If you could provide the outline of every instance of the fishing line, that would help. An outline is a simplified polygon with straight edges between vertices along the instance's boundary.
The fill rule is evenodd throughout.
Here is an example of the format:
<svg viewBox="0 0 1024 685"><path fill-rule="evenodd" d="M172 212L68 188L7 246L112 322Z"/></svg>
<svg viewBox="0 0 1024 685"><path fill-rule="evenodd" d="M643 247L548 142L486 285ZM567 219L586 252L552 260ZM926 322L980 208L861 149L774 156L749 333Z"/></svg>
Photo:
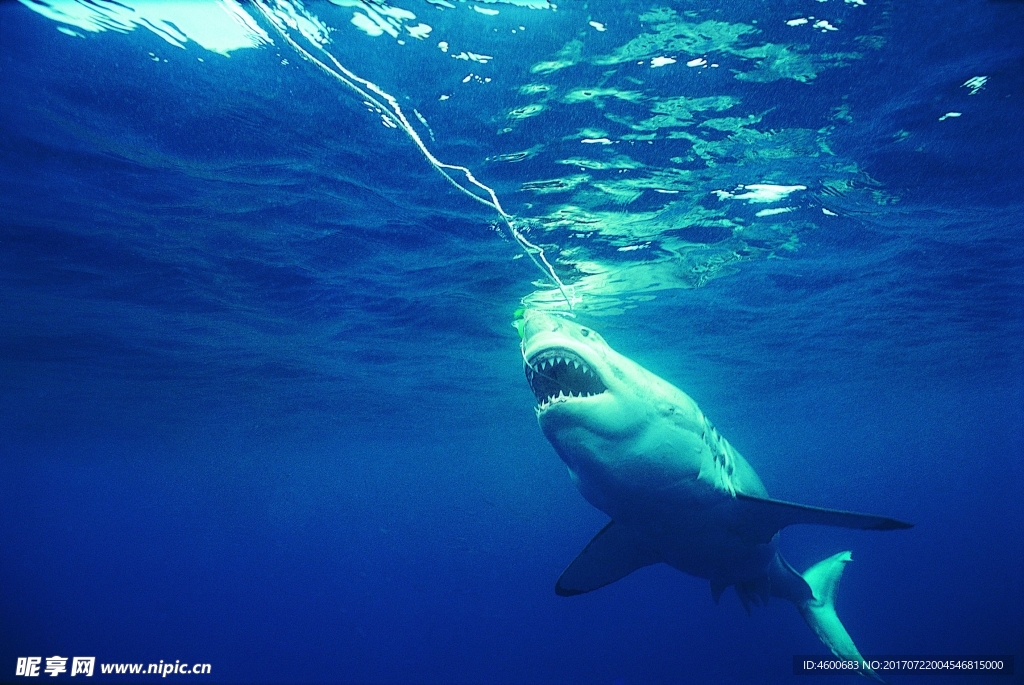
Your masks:
<svg viewBox="0 0 1024 685"><path fill-rule="evenodd" d="M283 15L269 8L263 0L254 0L254 5L282 38L305 59L317 66L355 92L371 107L381 115L384 122L403 131L408 136L431 165L447 180L460 191L476 201L494 209L502 219L513 238L538 269L556 286L565 301L570 313L574 308L574 298L569 295L565 286L546 257L544 249L528 240L515 226L512 216L504 210L494 190L477 179L468 167L445 163L433 155L406 117L397 100L374 83L357 75L349 70L326 49L326 36L320 42L307 35L300 24L310 21L304 17L296 16L293 6L285 0L275 4L289 11L289 15ZM289 33L288 28L298 30L320 52L333 64L333 68L319 59L294 40ZM458 181L450 172L460 172L468 183L484 192L488 197L482 197Z"/></svg>

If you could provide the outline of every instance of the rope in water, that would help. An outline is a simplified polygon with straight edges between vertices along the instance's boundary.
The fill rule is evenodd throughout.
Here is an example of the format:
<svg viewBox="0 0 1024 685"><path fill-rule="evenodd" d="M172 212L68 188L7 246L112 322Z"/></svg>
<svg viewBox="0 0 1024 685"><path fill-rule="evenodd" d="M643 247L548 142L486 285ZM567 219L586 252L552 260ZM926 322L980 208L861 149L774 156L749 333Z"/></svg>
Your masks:
<svg viewBox="0 0 1024 685"><path fill-rule="evenodd" d="M286 17L270 9L264 0L255 0L254 4L261 14L283 39L304 58L358 94L368 105L372 107L391 125L402 130L413 142L429 163L447 180L460 191L475 200L494 209L502 219L510 234L527 256L558 289L566 303L570 312L574 309L574 300L568 293L566 287L545 255L544 249L527 239L515 225L512 216L504 210L494 190L477 179L468 167L445 163L433 155L406 117L397 100L374 83L355 74L338 61L323 45L301 31L298 17ZM312 54L292 38L288 30L289 26L297 29L309 40L311 44L333 64L333 68ZM459 172L469 184L483 191L485 198L463 185L449 172Z"/></svg>

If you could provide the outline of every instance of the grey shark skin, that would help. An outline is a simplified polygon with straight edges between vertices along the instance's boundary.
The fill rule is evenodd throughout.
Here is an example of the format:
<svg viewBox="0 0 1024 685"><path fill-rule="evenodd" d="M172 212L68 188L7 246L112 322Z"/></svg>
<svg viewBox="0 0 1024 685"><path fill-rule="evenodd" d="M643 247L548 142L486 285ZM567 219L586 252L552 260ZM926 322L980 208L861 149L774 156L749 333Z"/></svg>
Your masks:
<svg viewBox="0 0 1024 685"><path fill-rule="evenodd" d="M894 519L800 505L771 499L751 465L717 432L692 399L676 387L611 349L599 334L570 320L529 310L518 323L527 378L538 400L537 414L540 427L570 471L570 475L585 499L612 519L565 570L555 586L558 594L568 596L596 590L650 564L665 563L685 573L709 580L716 603L726 587L734 586L747 611L774 596L791 600L824 644L838 657L861 660L859 652L834 611L836 587L851 552L841 552L798 574L778 552L778 532L788 525L805 523L863 529L889 530L912 527ZM882 681L870 668L861 668L862 675Z"/></svg>

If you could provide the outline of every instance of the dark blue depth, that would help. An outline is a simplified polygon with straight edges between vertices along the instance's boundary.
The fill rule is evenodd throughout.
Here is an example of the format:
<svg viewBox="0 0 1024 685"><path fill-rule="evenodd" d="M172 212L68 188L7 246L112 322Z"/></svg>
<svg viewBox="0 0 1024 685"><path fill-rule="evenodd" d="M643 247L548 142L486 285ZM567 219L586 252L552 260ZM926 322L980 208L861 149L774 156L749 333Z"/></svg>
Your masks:
<svg viewBox="0 0 1024 685"><path fill-rule="evenodd" d="M149 30L88 32L11 2L0 4L0 682L33 682L14 674L18 657L95 656L98 663L209 662L210 676L96 675L89 682L349 683L854 683L856 676L793 675L794 656L823 650L792 607L776 601L748 616L731 590L716 607L706 583L657 565L580 598L555 597L554 580L607 520L581 498L537 426L511 317L525 296L550 287L504 232L497 214L447 184L409 139L283 42L220 56L190 42L179 49ZM549 256L564 281L591 283L599 265L608 279L585 295L577 316L624 353L689 393L780 499L896 517L916 524L913 530L882 533L803 527L783 532L785 555L799 570L846 548L854 552L836 603L844 623L864 654L1014 655L1024 643L1024 239L1024 2L668 3L681 22L750 26L733 44L692 35L674 64L651 68L650 58L600 61L658 24L640 17L660 3L564 3L556 10L457 2L453 10L410 0L398 4L434 27L428 39L372 37L352 26L353 7L311 1L306 8L333 27L331 49L346 66L384 88L431 125L417 128L437 158L470 167ZM782 201L759 204L737 199L751 184L804 185ZM941 682L1002 683L1013 677L960 673ZM474 48L494 53L489 63L451 57ZM768 43L790 50L761 56L741 52ZM534 65L560 59L577 64L548 72ZM979 75L988 79L974 94L962 83ZM893 684L929 680L890 672ZM655 116L678 117L672 128L649 122ZM811 28L830 16L838 32ZM617 91L588 101L583 89ZM512 115L540 103L536 117ZM706 53L708 68L685 64Z"/></svg>

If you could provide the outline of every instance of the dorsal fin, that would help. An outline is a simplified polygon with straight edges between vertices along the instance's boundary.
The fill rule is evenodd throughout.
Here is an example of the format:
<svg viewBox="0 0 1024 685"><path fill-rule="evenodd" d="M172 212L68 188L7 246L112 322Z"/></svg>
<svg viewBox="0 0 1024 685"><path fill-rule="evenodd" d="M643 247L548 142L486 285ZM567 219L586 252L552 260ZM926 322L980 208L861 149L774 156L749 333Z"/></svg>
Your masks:
<svg viewBox="0 0 1024 685"><path fill-rule="evenodd" d="M558 595L569 596L586 593L612 583L628 575L637 569L663 561L657 554L638 545L633 535L621 525L611 521L593 538L583 550L565 570L557 581L555 590Z"/></svg>

